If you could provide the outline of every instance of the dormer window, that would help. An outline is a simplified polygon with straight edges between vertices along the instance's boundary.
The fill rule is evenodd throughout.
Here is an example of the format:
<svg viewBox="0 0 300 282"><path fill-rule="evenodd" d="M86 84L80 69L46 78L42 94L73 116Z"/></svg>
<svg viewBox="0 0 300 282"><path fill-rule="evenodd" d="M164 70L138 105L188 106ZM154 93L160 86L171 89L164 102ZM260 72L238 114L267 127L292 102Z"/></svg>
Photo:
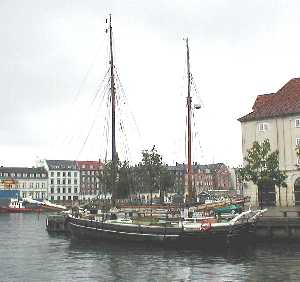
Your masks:
<svg viewBox="0 0 300 282"><path fill-rule="evenodd" d="M300 119L295 119L295 126L296 128L300 128Z"/></svg>
<svg viewBox="0 0 300 282"><path fill-rule="evenodd" d="M258 123L258 131L262 132L267 131L269 126L268 127L268 123L262 122L264 123Z"/></svg>

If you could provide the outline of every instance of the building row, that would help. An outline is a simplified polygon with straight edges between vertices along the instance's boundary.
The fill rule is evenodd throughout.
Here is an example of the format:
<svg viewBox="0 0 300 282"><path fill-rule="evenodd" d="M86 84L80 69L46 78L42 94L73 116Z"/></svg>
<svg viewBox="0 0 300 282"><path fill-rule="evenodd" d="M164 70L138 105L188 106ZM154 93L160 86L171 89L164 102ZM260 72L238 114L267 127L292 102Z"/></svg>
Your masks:
<svg viewBox="0 0 300 282"><path fill-rule="evenodd" d="M101 182L100 177L103 165L100 161L83 161L61 160L44 160L38 162L37 167L27 168L29 167L0 167L0 189L15 189L20 191L20 196L24 198L29 197L42 200L46 199L57 202L67 202L81 200L87 200L101 196ZM195 163L193 166L193 187L196 194L201 192L214 190L219 191L226 191L232 189L234 186L233 178L228 167L222 163L206 165L200 165ZM176 166L168 166L169 171L173 173L175 181L175 191L181 194L186 190L187 184L187 165L176 163Z"/></svg>
<svg viewBox="0 0 300 282"><path fill-rule="evenodd" d="M29 197L42 200L47 199L53 201L73 201L89 199L96 197L99 186L99 175L101 170L102 164L100 161L83 161L61 160L44 160L39 162L37 167L27 168L29 167L0 167L0 189L15 189L20 191L20 196L24 198Z"/></svg>

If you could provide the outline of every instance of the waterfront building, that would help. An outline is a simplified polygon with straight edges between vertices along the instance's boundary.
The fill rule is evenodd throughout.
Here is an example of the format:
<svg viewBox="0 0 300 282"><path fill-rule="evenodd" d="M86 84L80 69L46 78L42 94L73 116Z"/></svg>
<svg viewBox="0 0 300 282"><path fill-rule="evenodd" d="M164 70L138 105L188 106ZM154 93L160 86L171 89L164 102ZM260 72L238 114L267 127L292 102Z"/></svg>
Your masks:
<svg viewBox="0 0 300 282"><path fill-rule="evenodd" d="M78 167L76 161L68 160L44 160L43 164L46 169L48 173L49 200L53 201L66 203L79 200L79 196L80 190L79 191L80 183L80 172Z"/></svg>
<svg viewBox="0 0 300 282"><path fill-rule="evenodd" d="M208 192L208 191L216 193L222 192L224 194L228 194L228 191L232 189L234 186L232 182L232 178L231 173L229 169L225 164L221 163L202 165L195 163L192 166L192 184L195 194L197 195L204 191ZM187 195L188 180L187 171L187 164L178 164L177 162L175 166L168 166L169 171L173 172L175 177L175 185L182 188Z"/></svg>
<svg viewBox="0 0 300 282"><path fill-rule="evenodd" d="M252 112L238 119L241 123L242 133L242 149L243 157L247 156L247 150L251 148L254 141L262 142L266 139L269 139L272 151L279 150L279 169L287 172L287 188L271 186L264 189L261 200L271 206L300 206L300 172L299 167L300 161L297 157L295 149L297 145L300 145L300 78L293 78L275 93L258 95L252 108ZM247 183L244 187L244 194L250 196L252 204L258 204L260 194L256 185L252 183Z"/></svg>
<svg viewBox="0 0 300 282"><path fill-rule="evenodd" d="M99 159L99 161L76 161L78 169L79 169L80 177L80 194L79 199L82 200L90 200L95 198L99 196L100 198L100 174L103 167L102 161L101 163Z"/></svg>
<svg viewBox="0 0 300 282"><path fill-rule="evenodd" d="M24 198L26 197L30 197L34 199L44 199L48 198L48 177L47 172L44 168L38 167L34 167L30 168L26 167L6 167L0 166L0 190L20 190L19 195Z"/></svg>

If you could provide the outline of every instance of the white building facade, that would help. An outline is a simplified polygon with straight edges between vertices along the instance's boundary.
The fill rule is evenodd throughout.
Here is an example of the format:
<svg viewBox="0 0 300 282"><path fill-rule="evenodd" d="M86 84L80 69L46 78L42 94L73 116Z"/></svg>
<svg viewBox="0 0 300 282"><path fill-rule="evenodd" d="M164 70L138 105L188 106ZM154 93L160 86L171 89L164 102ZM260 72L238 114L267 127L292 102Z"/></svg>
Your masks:
<svg viewBox="0 0 300 282"><path fill-rule="evenodd" d="M20 192L20 197L24 198L29 197L34 199L43 200L48 198L48 178L47 171L43 168L38 168L32 167L34 168L22 167L0 167L0 189L4 189L19 190Z"/></svg>
<svg viewBox="0 0 300 282"><path fill-rule="evenodd" d="M66 203L70 203L73 201L78 201L79 198L80 176L79 170L77 166L76 161L66 160L44 160L44 166L48 173L48 182L49 200L52 201Z"/></svg>
<svg viewBox="0 0 300 282"><path fill-rule="evenodd" d="M269 190L267 196L274 206L296 206L300 205L300 172L299 167L300 161L297 156L296 151L296 146L300 144L300 78L296 78L291 80L276 93L264 95L259 95L256 100L253 107L253 112L239 119L242 129L242 147L243 157L247 156L247 150L251 148L255 140L260 143L269 138L272 151L279 150L279 169L287 172L287 188L281 187L275 187ZM247 183L244 187L244 194L251 197L252 204L257 205L259 195L257 186L252 183Z"/></svg>

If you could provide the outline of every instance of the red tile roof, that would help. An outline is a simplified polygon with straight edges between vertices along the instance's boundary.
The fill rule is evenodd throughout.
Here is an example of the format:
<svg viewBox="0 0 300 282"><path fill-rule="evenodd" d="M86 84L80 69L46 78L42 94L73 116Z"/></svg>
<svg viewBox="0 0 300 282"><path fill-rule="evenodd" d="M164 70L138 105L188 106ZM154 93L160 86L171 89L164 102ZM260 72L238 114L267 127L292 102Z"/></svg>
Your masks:
<svg viewBox="0 0 300 282"><path fill-rule="evenodd" d="M241 123L247 121L267 118L279 116L283 116L291 114L296 114L300 113L300 78L294 78L287 83L279 90L275 93L268 94L262 95L257 96L256 100L252 108L253 112L250 113L238 119Z"/></svg>

